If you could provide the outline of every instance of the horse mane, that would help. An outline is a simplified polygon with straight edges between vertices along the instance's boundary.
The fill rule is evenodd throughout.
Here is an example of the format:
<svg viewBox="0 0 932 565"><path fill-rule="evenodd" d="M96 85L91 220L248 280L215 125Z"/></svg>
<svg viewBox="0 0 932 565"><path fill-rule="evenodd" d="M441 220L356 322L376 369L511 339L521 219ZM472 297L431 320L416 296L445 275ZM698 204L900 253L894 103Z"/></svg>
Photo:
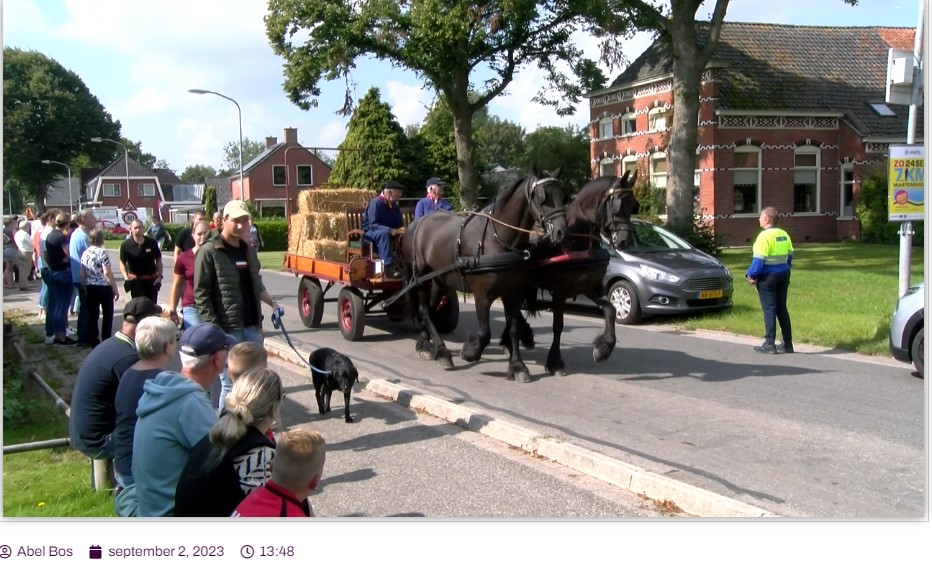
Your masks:
<svg viewBox="0 0 932 565"><path fill-rule="evenodd" d="M619 177L610 175L596 178L586 184L567 207L567 218L568 224L572 224L579 217L582 210L593 210L597 209L605 193Z"/></svg>
<svg viewBox="0 0 932 565"><path fill-rule="evenodd" d="M500 210L503 205L510 199L518 188L520 186L529 178L529 176L525 176L508 185L501 187L494 201L494 206L495 210Z"/></svg>

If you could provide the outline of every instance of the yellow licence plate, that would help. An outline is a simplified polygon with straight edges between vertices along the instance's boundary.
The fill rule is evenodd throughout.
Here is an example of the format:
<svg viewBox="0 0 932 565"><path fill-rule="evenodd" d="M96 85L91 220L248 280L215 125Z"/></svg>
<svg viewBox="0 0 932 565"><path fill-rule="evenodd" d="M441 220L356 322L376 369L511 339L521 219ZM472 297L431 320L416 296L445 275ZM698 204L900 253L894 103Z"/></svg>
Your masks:
<svg viewBox="0 0 932 565"><path fill-rule="evenodd" d="M699 294L699 299L709 299L720 298L724 295L722 290L714 290L712 291L701 291Z"/></svg>

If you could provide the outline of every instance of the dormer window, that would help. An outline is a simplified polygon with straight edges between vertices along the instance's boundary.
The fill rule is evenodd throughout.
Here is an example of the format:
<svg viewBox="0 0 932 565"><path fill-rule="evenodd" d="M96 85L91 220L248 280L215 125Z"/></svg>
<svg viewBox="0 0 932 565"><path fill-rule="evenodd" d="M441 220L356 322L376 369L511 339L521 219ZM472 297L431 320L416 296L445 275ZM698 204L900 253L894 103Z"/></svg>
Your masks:
<svg viewBox="0 0 932 565"><path fill-rule="evenodd" d="M896 113L885 103L877 102L868 103L869 107L878 115L882 117L895 117Z"/></svg>

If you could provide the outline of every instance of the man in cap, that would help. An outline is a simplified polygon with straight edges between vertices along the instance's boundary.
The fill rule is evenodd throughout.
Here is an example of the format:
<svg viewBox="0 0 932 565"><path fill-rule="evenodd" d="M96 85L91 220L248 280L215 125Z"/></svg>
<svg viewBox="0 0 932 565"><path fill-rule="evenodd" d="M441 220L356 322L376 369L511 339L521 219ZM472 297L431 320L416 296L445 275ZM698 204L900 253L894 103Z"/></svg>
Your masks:
<svg viewBox="0 0 932 565"><path fill-rule="evenodd" d="M402 275L395 267L392 246L393 238L403 233L403 219L398 202L405 187L396 181L387 181L381 193L370 201L362 218L363 239L376 247L377 254L383 263L385 276L389 278L398 278Z"/></svg>
<svg viewBox="0 0 932 565"><path fill-rule="evenodd" d="M70 446L93 459L112 458L112 435L116 422L115 397L120 378L124 371L139 360L135 343L136 326L143 319L161 314L161 308L149 299L141 297L129 301L124 308L122 327L116 334L102 342L90 352L79 370L73 390L69 423Z"/></svg>
<svg viewBox="0 0 932 565"><path fill-rule="evenodd" d="M447 184L439 178L434 177L426 180L427 195L416 204L414 215L415 219L419 218L433 212L440 210L450 212L453 210L452 205L442 197L443 193L443 187Z"/></svg>
<svg viewBox="0 0 932 565"><path fill-rule="evenodd" d="M264 340L261 324L263 318L260 303L264 302L275 310L280 307L265 288L259 270L259 262L255 250L248 243L250 213L242 200L232 200L224 206L219 233L206 241L196 255L194 270L194 294L195 306L203 322L215 323L239 342L249 341L263 346ZM224 371L221 377L222 386L219 407L223 407L223 400L232 388L232 382Z"/></svg>
<svg viewBox="0 0 932 565"><path fill-rule="evenodd" d="M181 373L165 370L153 379L145 382L137 410L138 418L134 432L132 466L139 516L172 516L174 512L175 489L192 447L206 435L217 421L217 414L210 402L208 392L211 384L225 367L229 350L236 342L233 336L228 335L216 324L204 323L185 330L178 342L182 368Z"/></svg>

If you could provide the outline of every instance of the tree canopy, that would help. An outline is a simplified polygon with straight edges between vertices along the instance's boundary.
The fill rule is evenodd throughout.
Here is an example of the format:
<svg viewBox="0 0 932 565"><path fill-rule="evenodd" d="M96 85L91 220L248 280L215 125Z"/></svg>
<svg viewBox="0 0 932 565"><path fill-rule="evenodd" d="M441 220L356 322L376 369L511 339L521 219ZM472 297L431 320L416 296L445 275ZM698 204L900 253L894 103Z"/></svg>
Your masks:
<svg viewBox="0 0 932 565"><path fill-rule="evenodd" d="M452 112L462 204L469 209L475 207L478 178L473 156L472 115L504 91L521 68L534 65L548 73L548 87L537 95L536 100L557 106L561 113L572 111L583 92L604 86L604 77L593 61L586 60L581 49L570 39L573 32L581 28L592 29L594 20L606 18L609 2L597 0L577 1L492 0L481 3L464 0L358 0L270 0L265 20L267 36L275 53L284 59L284 89L290 100L305 110L316 105L321 92L320 82L344 78L348 86L357 58L372 57L412 71L443 98ZM350 113L352 104L348 87L343 112ZM470 100L471 89L479 95Z"/></svg>
<svg viewBox="0 0 932 565"><path fill-rule="evenodd" d="M90 142L91 137L120 138L120 122L115 121L77 75L42 53L4 47L3 58L4 84L3 109L3 171L5 179L17 179L39 205L43 201L49 184L56 179L67 175L64 168L56 164L42 164L41 160L55 160L71 165L74 160L85 154L92 162L105 162L113 152L112 144ZM80 167L72 167L72 176L78 176Z"/></svg>
<svg viewBox="0 0 932 565"><path fill-rule="evenodd" d="M340 145L341 151L337 154L329 179L330 184L346 187L366 188L376 191L388 180L395 180L407 186L406 193L413 190L414 177L412 173L408 141L404 131L393 114L389 105L381 101L379 90L373 86L360 101L348 124L346 137ZM363 148L365 152L354 150Z"/></svg>
<svg viewBox="0 0 932 565"><path fill-rule="evenodd" d="M231 176L238 173L240 164L239 157L240 146L239 145L239 140L228 142L223 148L223 157L222 168L217 174L221 176ZM266 149L264 141L254 140L244 136L242 148L242 165L244 167L253 159L262 153Z"/></svg>
<svg viewBox="0 0 932 565"><path fill-rule="evenodd" d="M522 155L518 164L527 170L531 170L532 165L536 163L548 169L561 168L561 179L568 184L573 193L583 186L591 177L589 136L587 128L569 126L563 127L549 126L538 129L526 136L526 151Z"/></svg>
<svg viewBox="0 0 932 565"><path fill-rule="evenodd" d="M217 176L217 172L212 166L200 164L188 166L179 177L182 182L188 184L199 184L204 182L207 177L212 177Z"/></svg>

